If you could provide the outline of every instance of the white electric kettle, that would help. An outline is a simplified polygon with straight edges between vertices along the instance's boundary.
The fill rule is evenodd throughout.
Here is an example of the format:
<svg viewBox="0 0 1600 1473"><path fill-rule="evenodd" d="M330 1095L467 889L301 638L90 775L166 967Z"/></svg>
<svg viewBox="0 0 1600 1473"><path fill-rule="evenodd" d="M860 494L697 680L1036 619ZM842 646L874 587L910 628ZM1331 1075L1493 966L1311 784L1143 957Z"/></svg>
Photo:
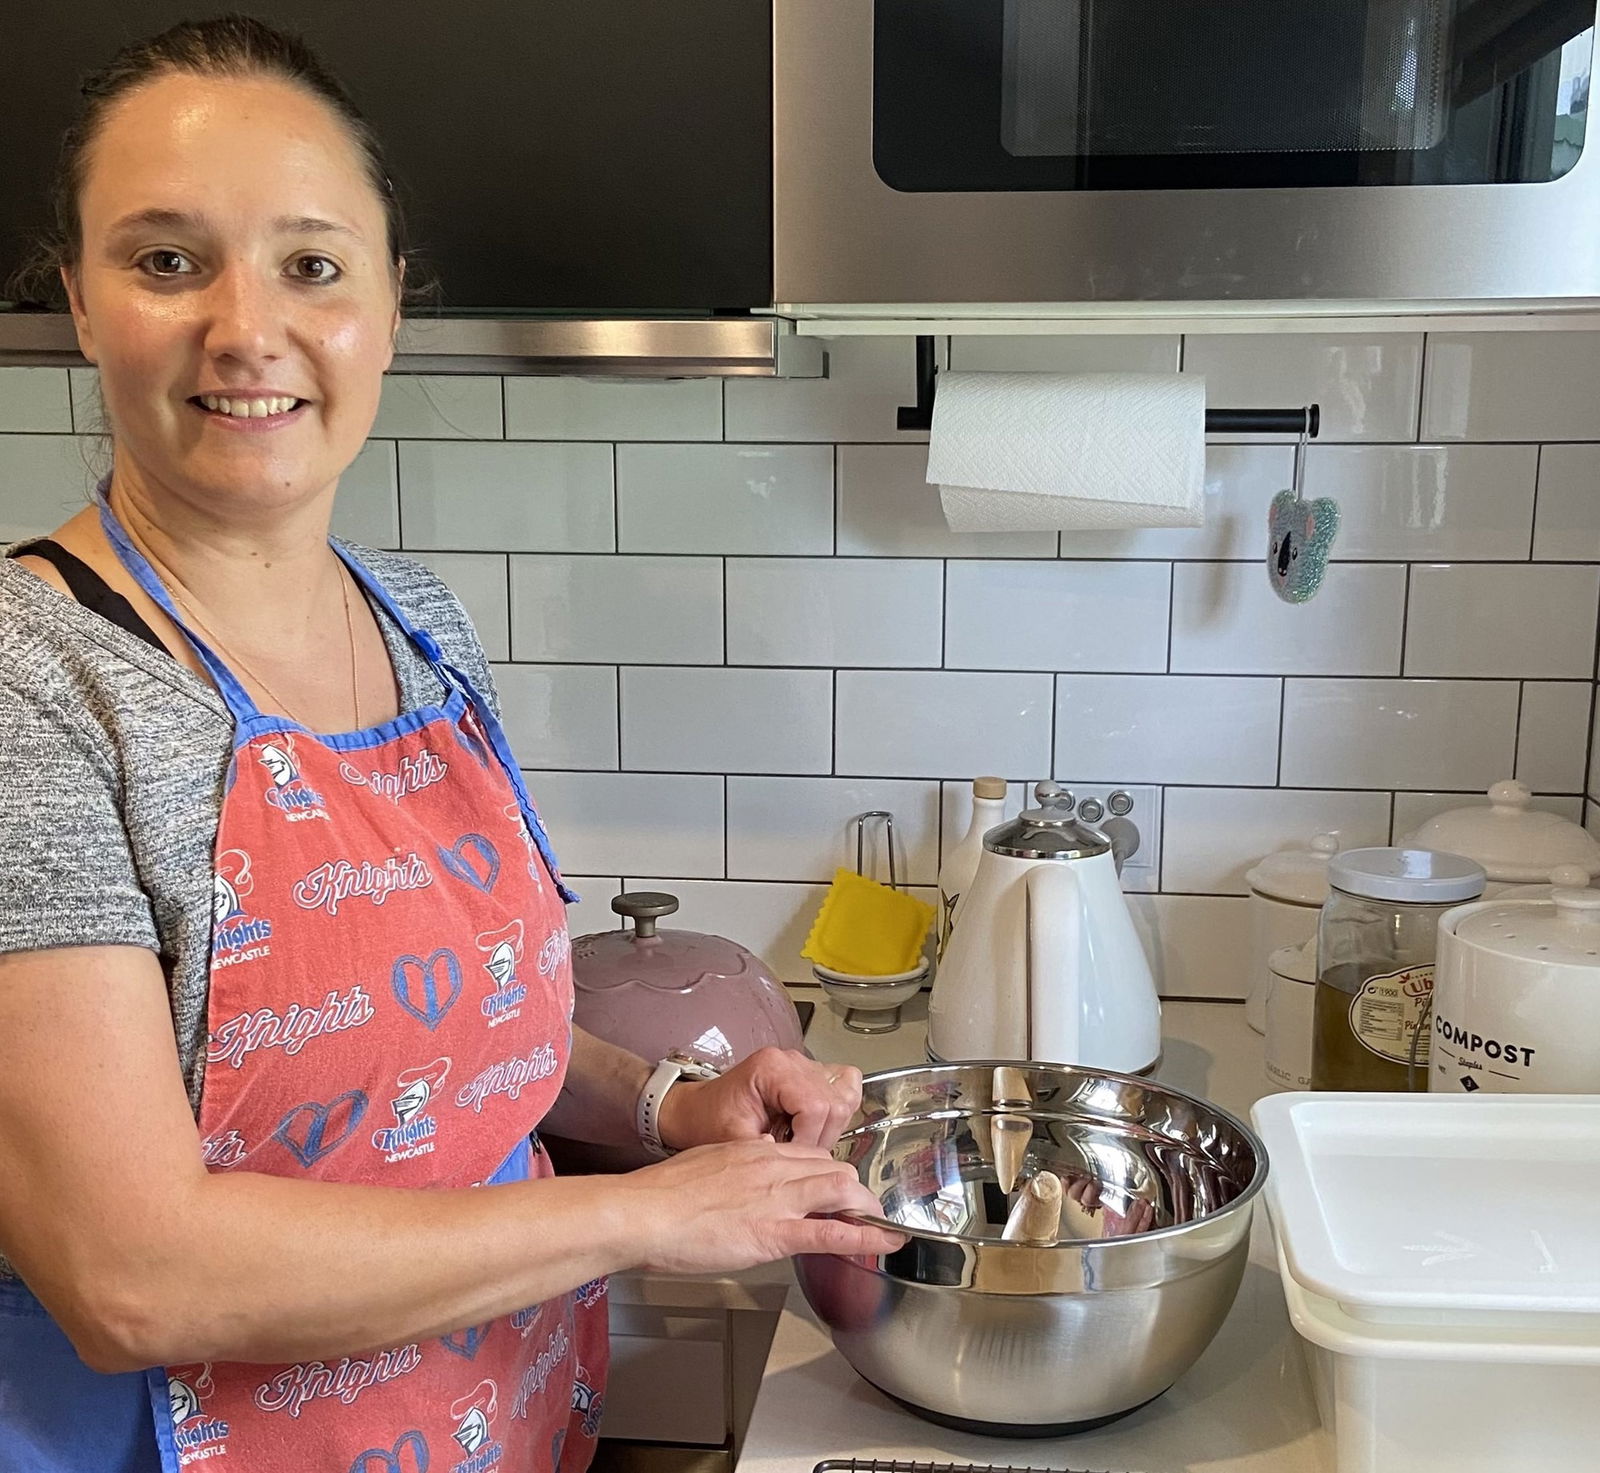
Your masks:
<svg viewBox="0 0 1600 1473"><path fill-rule="evenodd" d="M1077 1064L1121 1072L1140 1072L1154 1065L1160 1052L1160 1006L1154 980L1120 885L1111 841L1098 829L1073 817L1073 797L1051 781L1035 788L1036 807L987 832L975 879L963 896L930 998L927 1049L934 1061L989 1059Z"/></svg>

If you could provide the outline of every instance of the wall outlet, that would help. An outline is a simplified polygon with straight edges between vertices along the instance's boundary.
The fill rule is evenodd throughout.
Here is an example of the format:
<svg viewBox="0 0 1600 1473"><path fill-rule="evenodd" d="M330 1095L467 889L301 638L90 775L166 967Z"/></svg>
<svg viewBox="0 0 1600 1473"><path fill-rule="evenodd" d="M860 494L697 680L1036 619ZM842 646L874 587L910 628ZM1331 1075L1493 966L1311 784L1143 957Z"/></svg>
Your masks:
<svg viewBox="0 0 1600 1473"><path fill-rule="evenodd" d="M1158 786L1105 783L1080 783L1067 778L1056 779L1073 794L1080 806L1088 799L1098 804L1104 813L1097 826L1112 816L1108 801L1112 793L1126 793L1133 801L1133 806L1125 815L1137 828L1140 836L1139 847L1125 862L1121 875L1122 889L1128 892L1154 892L1159 891L1162 789Z"/></svg>

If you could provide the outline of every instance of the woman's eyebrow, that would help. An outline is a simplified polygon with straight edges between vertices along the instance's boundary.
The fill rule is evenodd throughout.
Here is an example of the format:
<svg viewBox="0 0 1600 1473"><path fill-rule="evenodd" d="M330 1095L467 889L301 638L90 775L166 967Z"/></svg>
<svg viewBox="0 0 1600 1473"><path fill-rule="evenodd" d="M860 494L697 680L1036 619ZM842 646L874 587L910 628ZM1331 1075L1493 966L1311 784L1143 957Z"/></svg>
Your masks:
<svg viewBox="0 0 1600 1473"><path fill-rule="evenodd" d="M114 238L148 228L204 231L210 227L203 216L169 208L151 207L129 213L115 222L108 233ZM350 226L320 217L302 215L277 217L271 223L272 230L281 234L318 234L335 233L361 239L360 232Z"/></svg>

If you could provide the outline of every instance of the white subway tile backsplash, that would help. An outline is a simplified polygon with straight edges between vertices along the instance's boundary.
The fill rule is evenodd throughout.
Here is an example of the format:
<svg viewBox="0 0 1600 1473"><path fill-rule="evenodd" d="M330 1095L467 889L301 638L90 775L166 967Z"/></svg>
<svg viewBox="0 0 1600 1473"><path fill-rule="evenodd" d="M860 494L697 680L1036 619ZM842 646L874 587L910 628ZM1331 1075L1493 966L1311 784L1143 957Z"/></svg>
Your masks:
<svg viewBox="0 0 1600 1473"><path fill-rule="evenodd" d="M493 670L509 745L520 766L527 768L602 770L618 767L617 671L612 666L497 664Z"/></svg>
<svg viewBox="0 0 1600 1473"><path fill-rule="evenodd" d="M1159 992L1163 997L1241 1000L1248 994L1254 961L1249 952L1248 900L1236 897L1129 894L1128 898L1136 928L1149 956Z"/></svg>
<svg viewBox="0 0 1600 1473"><path fill-rule="evenodd" d="M418 552L409 555L439 576L463 604L490 661L508 661L511 657L509 630L507 560L505 555L497 553L436 553Z"/></svg>
<svg viewBox="0 0 1600 1473"><path fill-rule="evenodd" d="M1583 791L1586 766L1585 759L1595 687L1587 680L1564 682L1526 681L1523 687L1515 777L1536 792L1569 793Z"/></svg>
<svg viewBox="0 0 1600 1473"><path fill-rule="evenodd" d="M951 562L947 575L945 665L952 669L1156 671L1166 668L1171 573L1168 563L1061 561Z"/></svg>
<svg viewBox="0 0 1600 1473"><path fill-rule="evenodd" d="M73 428L69 380L67 370L41 367L0 367L0 433L70 433Z"/></svg>
<svg viewBox="0 0 1600 1473"><path fill-rule="evenodd" d="M953 335L949 341L949 361L952 372L987 371L1069 373L1175 373L1179 370L1183 340L1176 335L1067 334L1040 334L1026 335Z"/></svg>
<svg viewBox="0 0 1600 1473"><path fill-rule="evenodd" d="M1208 408L1297 406L1316 402L1321 408L1320 440L1324 442L1371 441L1409 441L1416 436L1424 335L1404 332L1389 334L1190 335L1185 342L1184 371L1205 376Z"/></svg>
<svg viewBox="0 0 1600 1473"><path fill-rule="evenodd" d="M90 466L99 455L91 441L66 435L0 435L0 442L0 540L20 539L49 532L90 503L96 475ZM108 456L100 469L110 469Z"/></svg>
<svg viewBox="0 0 1600 1473"><path fill-rule="evenodd" d="M1056 682L1055 772L1088 781L1270 786L1276 780L1281 680L1198 676L1061 675Z"/></svg>
<svg viewBox="0 0 1600 1473"><path fill-rule="evenodd" d="M728 776L727 780L727 866L730 879L829 882L838 868L856 869L855 816L883 809L893 814L898 878L901 884L936 884L939 861L939 783L931 781ZM867 824L863 863L868 876L888 883L887 856L881 820Z"/></svg>
<svg viewBox="0 0 1600 1473"><path fill-rule="evenodd" d="M1049 767L1051 716L1051 676L1038 674L842 670L837 675L837 772L844 774L926 777L968 776L985 773L1030 779L1044 774Z"/></svg>
<svg viewBox="0 0 1600 1473"><path fill-rule="evenodd" d="M797 774L824 774L830 771L832 743L832 675L827 671L726 668L625 668L621 671L622 759L624 768L643 771Z"/></svg>
<svg viewBox="0 0 1600 1473"><path fill-rule="evenodd" d="M1600 562L1600 444L1552 444L1539 447L1538 493L1532 557L1542 560Z"/></svg>
<svg viewBox="0 0 1600 1473"><path fill-rule="evenodd" d="M627 552L799 555L830 555L833 550L833 459L830 447L805 445L626 444L617 446L618 551Z"/></svg>
<svg viewBox="0 0 1600 1473"><path fill-rule="evenodd" d="M943 568L937 561L760 558L727 560L727 660L733 664L847 667L936 667L940 664Z"/></svg>
<svg viewBox="0 0 1600 1473"><path fill-rule="evenodd" d="M1590 737L1589 760L1585 793L1591 797L1600 797L1600 689L1598 689Z"/></svg>
<svg viewBox="0 0 1600 1473"><path fill-rule="evenodd" d="M1162 889L1168 892L1247 895L1246 872L1264 855L1283 848L1306 848L1316 834L1338 832L1344 848L1388 843L1391 799L1387 792L1167 787L1164 798Z"/></svg>
<svg viewBox="0 0 1600 1473"><path fill-rule="evenodd" d="M1516 681L1434 680L1290 679L1286 682L1281 781L1289 786L1376 789L1484 789L1513 771L1519 689Z"/></svg>
<svg viewBox="0 0 1600 1473"><path fill-rule="evenodd" d="M946 525L937 486L926 482L927 451L924 445L845 445L837 446L838 504L837 552L842 556L1049 558L1056 556L1059 535L1053 532L957 533Z"/></svg>
<svg viewBox="0 0 1600 1473"><path fill-rule="evenodd" d="M1488 807L1489 801L1484 790L1472 792L1398 792L1394 794L1394 815L1391 843L1404 846L1412 842L1420 825L1443 812L1464 807ZM1553 813L1581 824L1584 798L1576 795L1534 795L1531 806L1536 810Z"/></svg>
<svg viewBox="0 0 1600 1473"><path fill-rule="evenodd" d="M631 872L643 867L682 877L720 878L724 873L724 804L722 776L544 771L527 774L529 791L550 833L562 867L594 872Z"/></svg>
<svg viewBox="0 0 1600 1473"><path fill-rule="evenodd" d="M1340 527L1330 555L1341 560L1523 560L1529 555L1539 448L1529 445L1448 445L1392 446L1311 445L1306 456L1305 496L1334 498L1340 506Z"/></svg>
<svg viewBox="0 0 1600 1473"><path fill-rule="evenodd" d="M1261 563L1189 563L1174 564L1171 669L1186 673L1399 675L1405 608L1405 566L1396 564L1331 564L1320 588L1310 602L1287 604L1274 593Z"/></svg>
<svg viewBox="0 0 1600 1473"><path fill-rule="evenodd" d="M1600 333L1574 331L1432 333L1428 339L1426 390L1421 432L1424 439L1488 441L1555 441L1600 439Z"/></svg>
<svg viewBox="0 0 1600 1473"><path fill-rule="evenodd" d="M1550 564L1498 565L1449 564L1412 566L1405 665L1406 675L1451 677L1594 678L1597 606L1600 602L1600 567Z"/></svg>
<svg viewBox="0 0 1600 1473"><path fill-rule="evenodd" d="M369 433L375 437L432 439L499 439L502 433L502 380L498 377L459 375L394 375L385 376L375 423Z"/></svg>
<svg viewBox="0 0 1600 1473"><path fill-rule="evenodd" d="M625 382L551 376L506 378L505 383L506 438L511 439L627 441L673 441L718 440L722 434L722 381L716 378Z"/></svg>
<svg viewBox="0 0 1600 1473"><path fill-rule="evenodd" d="M723 659L723 596L721 559L702 557L558 556L513 555L509 561L513 654L518 660L589 663L721 664Z"/></svg>
<svg viewBox="0 0 1600 1473"><path fill-rule="evenodd" d="M723 936L747 948L770 967L777 978L790 982L812 980L810 964L799 955L822 904L826 886L814 885L627 876L625 882L627 889L663 891L677 896L681 907L668 922L669 926Z"/></svg>
<svg viewBox="0 0 1600 1473"><path fill-rule="evenodd" d="M403 442L398 448L403 536L407 548L550 552L611 552L615 544L612 452L610 446L597 444Z"/></svg>
<svg viewBox="0 0 1600 1473"><path fill-rule="evenodd" d="M354 461L339 478L330 530L336 535L358 544L381 549L397 549L401 546L396 449L394 442L374 439L368 441Z"/></svg>
<svg viewBox="0 0 1600 1473"><path fill-rule="evenodd" d="M811 379L732 378L725 383L725 438L730 441L899 442L927 440L926 432L900 432L896 427L898 406L916 402L914 336L863 336L822 340L827 354L827 377ZM942 358L944 339L937 343Z"/></svg>
<svg viewBox="0 0 1600 1473"><path fill-rule="evenodd" d="M1293 485L1293 446L1270 444L1215 444L1206 447L1203 512L1205 525L1197 528L1133 529L1123 531L1067 532L1061 533L1061 556L1070 558L1261 559L1266 556L1266 517L1272 497Z"/></svg>

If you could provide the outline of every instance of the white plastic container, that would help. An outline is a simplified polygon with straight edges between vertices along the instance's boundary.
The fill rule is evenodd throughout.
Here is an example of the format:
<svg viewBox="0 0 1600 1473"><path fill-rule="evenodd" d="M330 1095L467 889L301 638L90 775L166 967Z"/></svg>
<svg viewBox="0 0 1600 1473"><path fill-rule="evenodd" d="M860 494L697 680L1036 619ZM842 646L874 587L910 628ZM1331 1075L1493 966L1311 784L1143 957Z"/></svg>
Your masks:
<svg viewBox="0 0 1600 1473"><path fill-rule="evenodd" d="M1268 964L1272 981L1266 998L1264 1061L1265 1076L1277 1089L1308 1090L1311 1086L1315 986L1316 982L1316 939L1314 935L1299 947L1283 947L1273 952Z"/></svg>
<svg viewBox="0 0 1600 1473"><path fill-rule="evenodd" d="M1248 909L1249 947L1248 960L1249 988L1246 1003L1246 1021L1257 1033L1265 1033L1267 996L1271 987L1270 956L1280 948L1298 946L1316 934L1320 910L1329 893L1328 873L1330 860L1341 846L1338 833L1316 834L1307 848L1282 850L1262 857L1244 876L1250 888Z"/></svg>
<svg viewBox="0 0 1600 1473"><path fill-rule="evenodd" d="M1600 1328L1570 1333L1505 1329L1476 1338L1462 1328L1385 1325L1354 1319L1333 1302L1307 1292L1290 1274L1280 1246L1279 1262L1290 1319L1299 1336L1322 1425L1319 1459L1326 1473L1593 1473L1600 1464ZM1588 1316L1576 1320L1593 1327Z"/></svg>
<svg viewBox="0 0 1600 1473"><path fill-rule="evenodd" d="M1593 1473L1600 1465L1600 1100L1574 1096L1533 1096L1299 1093L1266 1097L1251 1112L1274 1164L1266 1193L1287 1305L1306 1356L1325 1435L1323 1466L1331 1473Z"/></svg>

